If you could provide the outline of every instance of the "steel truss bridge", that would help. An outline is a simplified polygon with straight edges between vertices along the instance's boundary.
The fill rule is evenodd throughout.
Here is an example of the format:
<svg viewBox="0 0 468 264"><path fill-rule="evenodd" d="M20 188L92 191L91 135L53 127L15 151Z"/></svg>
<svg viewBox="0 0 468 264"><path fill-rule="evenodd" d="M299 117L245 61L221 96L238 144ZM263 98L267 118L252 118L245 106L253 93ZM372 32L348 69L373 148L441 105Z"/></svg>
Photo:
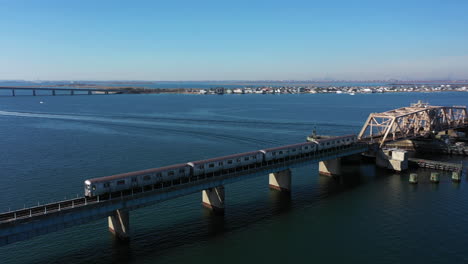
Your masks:
<svg viewBox="0 0 468 264"><path fill-rule="evenodd" d="M468 116L466 106L432 106L427 103L420 102L413 104L409 107L404 107L380 113L371 113L358 136L359 140L370 143L377 143L381 147L389 142L408 139L412 139L420 137L426 137L432 134L452 129L468 128Z"/></svg>

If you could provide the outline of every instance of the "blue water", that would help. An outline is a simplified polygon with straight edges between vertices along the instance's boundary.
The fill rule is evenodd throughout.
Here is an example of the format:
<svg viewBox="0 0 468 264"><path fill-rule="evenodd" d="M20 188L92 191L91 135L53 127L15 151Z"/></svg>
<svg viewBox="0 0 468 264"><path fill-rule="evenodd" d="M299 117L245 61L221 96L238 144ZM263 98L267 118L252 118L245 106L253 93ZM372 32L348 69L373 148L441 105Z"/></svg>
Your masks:
<svg viewBox="0 0 468 264"><path fill-rule="evenodd" d="M201 206L201 193L187 196L131 212L131 241L126 244L117 243L109 233L105 219L0 248L1 263L210 263L268 262L275 263L316 261L320 263L365 262L394 263L459 263L468 262L467 244L468 220L466 216L468 195L466 178L459 184L452 183L448 175L443 173L440 185L433 185L428 181L429 170L417 170L422 178L417 186L408 185L408 172L397 174L376 168L371 164L346 164L344 176L335 179L318 175L316 164L293 170L292 193L289 197L268 189L268 176L256 178L226 186L226 211L224 216L215 216ZM1 211L82 195L82 184L85 179L291 143L301 142L316 127L320 134L338 135L358 132L370 112L379 112L407 105L418 100L428 101L434 105L467 105L468 93L406 93L402 94L359 94L354 96L333 94L212 96L181 95L42 96L0 97L0 199Z"/></svg>

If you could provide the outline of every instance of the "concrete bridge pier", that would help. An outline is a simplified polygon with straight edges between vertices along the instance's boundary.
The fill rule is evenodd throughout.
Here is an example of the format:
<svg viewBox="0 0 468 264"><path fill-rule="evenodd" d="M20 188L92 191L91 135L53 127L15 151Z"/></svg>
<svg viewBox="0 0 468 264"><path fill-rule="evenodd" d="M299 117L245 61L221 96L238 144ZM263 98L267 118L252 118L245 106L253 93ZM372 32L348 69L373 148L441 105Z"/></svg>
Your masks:
<svg viewBox="0 0 468 264"><path fill-rule="evenodd" d="M408 153L405 151L401 150L397 150L379 149L376 153L376 165L379 167L387 168L395 171L400 172L408 169Z"/></svg>
<svg viewBox="0 0 468 264"><path fill-rule="evenodd" d="M15 89L12 89L12 96L15 96Z"/></svg>
<svg viewBox="0 0 468 264"><path fill-rule="evenodd" d="M203 206L212 210L216 213L224 213L224 207L225 193L224 186L217 186L219 187L210 188L202 191L202 204Z"/></svg>
<svg viewBox="0 0 468 264"><path fill-rule="evenodd" d="M341 174L341 158L337 158L335 159L324 161L319 162L319 173L324 175L331 176L337 176Z"/></svg>
<svg viewBox="0 0 468 264"><path fill-rule="evenodd" d="M33 89L33 96L36 96L36 91L37 90Z"/></svg>
<svg viewBox="0 0 468 264"><path fill-rule="evenodd" d="M290 192L291 190L291 171L292 170L289 169L285 170L269 174L269 186L270 188L284 192Z"/></svg>
<svg viewBox="0 0 468 264"><path fill-rule="evenodd" d="M129 222L129 211L127 210L116 210L113 215L109 216L108 217L108 224L110 232L112 233L118 238L122 240L128 240L129 238L129 233L130 229Z"/></svg>

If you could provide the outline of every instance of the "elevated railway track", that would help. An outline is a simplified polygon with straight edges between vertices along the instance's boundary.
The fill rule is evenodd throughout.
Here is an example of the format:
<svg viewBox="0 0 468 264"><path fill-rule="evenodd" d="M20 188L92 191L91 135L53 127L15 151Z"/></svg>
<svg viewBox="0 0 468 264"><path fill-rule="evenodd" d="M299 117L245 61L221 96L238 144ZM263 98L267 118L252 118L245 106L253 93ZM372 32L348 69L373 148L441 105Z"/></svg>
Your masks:
<svg viewBox="0 0 468 264"><path fill-rule="evenodd" d="M0 214L0 246L5 245L69 227L86 223L107 217L122 226L128 227L128 211L147 206L170 199L203 191L216 190L220 186L245 179L270 174L270 178L277 172L288 171L292 168L304 166L323 161L332 160L342 157L361 153L367 151L369 145L361 143L356 143L350 145L315 151L304 155L297 155L282 159L269 162L258 163L252 166L243 166L229 170L222 170L215 173L211 173L174 181L169 184L160 183L142 187L138 187L116 192L90 197L79 197L72 199L5 212ZM108 226L118 235L124 233L114 224ZM116 212L125 214L127 221L115 216ZM215 204L209 196L207 202ZM278 180L278 184L282 184L283 178ZM284 175L290 179L290 174ZM221 199L224 200L224 192Z"/></svg>

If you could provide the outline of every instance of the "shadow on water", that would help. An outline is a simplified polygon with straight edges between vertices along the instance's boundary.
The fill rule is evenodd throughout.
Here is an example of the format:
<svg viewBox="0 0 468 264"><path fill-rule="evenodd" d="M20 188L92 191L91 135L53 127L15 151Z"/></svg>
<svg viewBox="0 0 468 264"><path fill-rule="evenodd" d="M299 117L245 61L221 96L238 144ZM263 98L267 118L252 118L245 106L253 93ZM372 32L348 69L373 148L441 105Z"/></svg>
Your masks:
<svg viewBox="0 0 468 264"><path fill-rule="evenodd" d="M273 215L278 215L287 213L292 210L293 205L292 203L291 192L283 192L275 190L270 189L269 194L269 205Z"/></svg>
<svg viewBox="0 0 468 264"><path fill-rule="evenodd" d="M130 240L124 240L126 241L119 240L116 236L111 233L109 233L109 240L112 241L111 259L111 263L117 263L115 264L125 263L129 263L131 262L133 258L133 254Z"/></svg>
<svg viewBox="0 0 468 264"><path fill-rule="evenodd" d="M203 213L202 214L202 221L206 221L207 225L207 229L206 236L208 238L223 236L226 232L227 231L226 226L226 221L224 213L216 212L207 208L202 208Z"/></svg>

